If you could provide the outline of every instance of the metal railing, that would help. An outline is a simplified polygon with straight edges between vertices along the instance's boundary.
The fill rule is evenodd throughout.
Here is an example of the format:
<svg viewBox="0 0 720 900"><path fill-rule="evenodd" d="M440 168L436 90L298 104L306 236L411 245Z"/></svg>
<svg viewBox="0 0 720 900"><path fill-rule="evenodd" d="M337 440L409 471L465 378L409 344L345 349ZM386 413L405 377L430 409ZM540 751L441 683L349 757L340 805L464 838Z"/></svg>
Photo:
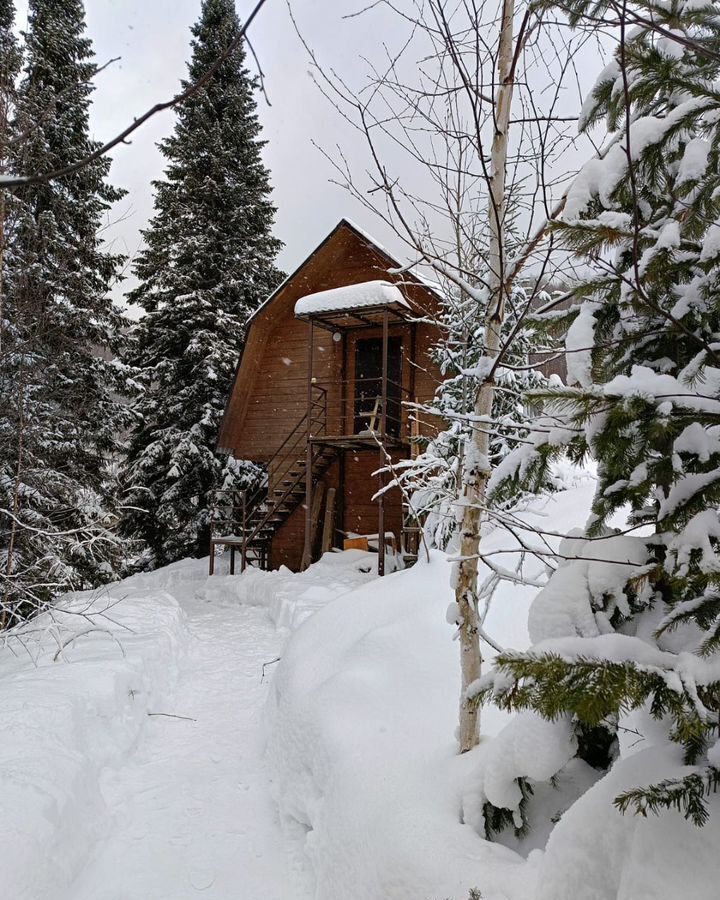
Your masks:
<svg viewBox="0 0 720 900"><path fill-rule="evenodd" d="M382 431L383 415L382 378L368 378L361 381L354 379L326 379L312 383L315 390L323 389L325 393L326 434L330 437L369 434L380 435ZM384 419L386 436L406 442L411 434L412 405L415 399L409 390L399 383L388 379L387 384L389 389Z"/></svg>
<svg viewBox="0 0 720 900"><path fill-rule="evenodd" d="M241 555L241 572L247 567L249 551L258 549L261 555L265 555L270 536L264 535L272 517L292 511L287 505L297 498L297 487L313 472L307 473L306 453L308 434L320 437L326 433L327 419L327 389L312 384L312 397L309 410L289 433L267 464L267 478L257 487L250 491L235 489L215 491L211 516L210 560L209 569L213 575L215 546L224 544L230 547L230 573L235 574L235 551L239 547ZM311 468L322 455L322 451L313 451ZM273 499L269 495L269 490L277 490L274 485L280 485L278 496Z"/></svg>

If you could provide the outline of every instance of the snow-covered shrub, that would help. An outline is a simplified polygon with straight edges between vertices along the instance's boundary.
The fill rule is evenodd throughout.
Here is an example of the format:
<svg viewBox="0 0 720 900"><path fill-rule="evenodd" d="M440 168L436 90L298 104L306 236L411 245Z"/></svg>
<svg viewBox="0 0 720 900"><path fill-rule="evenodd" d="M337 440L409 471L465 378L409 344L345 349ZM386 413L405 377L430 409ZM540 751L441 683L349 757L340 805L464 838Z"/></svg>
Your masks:
<svg viewBox="0 0 720 900"><path fill-rule="evenodd" d="M560 452L597 459L598 484L586 530L563 543L552 578L535 602L530 613L531 651L500 653L494 671L475 687L477 700L491 700L507 710L532 711L567 731L567 750L603 769L620 757L592 794L630 816L675 811L695 825L716 821L719 813L720 619L720 358L715 337L720 330L720 271L716 238L720 205L720 102L713 86L720 66L702 47L719 36L715 8L681 1L665 5L634 3L630 10L650 12L654 24L627 32L584 106L582 128L605 119L619 137L605 156L584 166L570 191L558 235L593 268L588 278L574 287L577 304L569 313L568 349L573 386L539 393L552 419L503 468L492 486L502 491L503 479L532 482ZM605 813L611 833L636 829ZM669 825L654 830L687 832L674 813ZM575 1L570 10L581 20L589 4ZM507 806L523 817L517 796ZM672 860L678 852L662 844ZM571 896L540 891L543 897ZM572 808L565 819L578 822ZM593 807L584 797L577 807Z"/></svg>

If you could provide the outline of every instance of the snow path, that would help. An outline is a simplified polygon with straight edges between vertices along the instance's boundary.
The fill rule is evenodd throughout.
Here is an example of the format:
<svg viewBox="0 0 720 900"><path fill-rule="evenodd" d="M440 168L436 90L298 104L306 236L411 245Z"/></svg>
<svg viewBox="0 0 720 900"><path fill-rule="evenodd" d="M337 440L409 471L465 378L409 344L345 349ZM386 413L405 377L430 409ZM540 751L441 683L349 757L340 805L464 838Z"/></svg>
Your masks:
<svg viewBox="0 0 720 900"><path fill-rule="evenodd" d="M174 697L161 712L190 717L196 721L159 716L150 718L139 745L124 767L104 773L102 788L113 821L108 838L99 842L94 855L68 893L68 900L182 900L200 897L215 900L300 900L311 896L302 860L290 858L270 795L263 757L262 718L269 678L261 682L262 664L279 657L284 640L263 608L181 597L191 641Z"/></svg>

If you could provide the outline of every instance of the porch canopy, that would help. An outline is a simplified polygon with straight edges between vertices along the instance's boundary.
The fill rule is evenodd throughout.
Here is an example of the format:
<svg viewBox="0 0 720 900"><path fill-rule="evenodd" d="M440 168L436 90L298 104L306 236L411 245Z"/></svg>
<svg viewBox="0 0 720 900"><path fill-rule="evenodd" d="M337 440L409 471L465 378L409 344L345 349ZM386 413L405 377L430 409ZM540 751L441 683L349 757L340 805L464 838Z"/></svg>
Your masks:
<svg viewBox="0 0 720 900"><path fill-rule="evenodd" d="M398 286L388 281L375 280L306 295L295 303L295 314L297 318L312 322L331 331L382 326L387 322L411 322L417 317Z"/></svg>

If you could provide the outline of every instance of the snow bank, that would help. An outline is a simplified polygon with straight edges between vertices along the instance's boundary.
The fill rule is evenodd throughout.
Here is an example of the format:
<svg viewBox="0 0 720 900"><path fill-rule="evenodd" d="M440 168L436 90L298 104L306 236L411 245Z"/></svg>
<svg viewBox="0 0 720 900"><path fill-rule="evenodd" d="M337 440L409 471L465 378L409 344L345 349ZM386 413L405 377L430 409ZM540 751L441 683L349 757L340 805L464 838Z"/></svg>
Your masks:
<svg viewBox="0 0 720 900"><path fill-rule="evenodd" d="M698 828L673 809L658 816L623 815L612 805L613 798L626 789L656 782L668 777L682 777L691 771L676 760L680 748L647 749L617 762L609 773L581 797L564 815L551 834L545 853L539 858L537 900L663 900L667 898L690 897L694 900L715 900L718 895L717 849L720 844L720 795L708 797L711 819L704 827Z"/></svg>
<svg viewBox="0 0 720 900"><path fill-rule="evenodd" d="M314 612L359 586L376 579L377 554L356 550L351 550L341 553L327 553L316 563L304 572L294 573L284 566L275 571L264 571L254 568L249 568L239 576L216 576L198 594L214 601L223 600L267 608L275 624L280 628L295 629Z"/></svg>
<svg viewBox="0 0 720 900"><path fill-rule="evenodd" d="M4 896L25 900L66 900L61 885L68 885L82 868L93 846L109 829L109 817L101 789L102 768L119 765L132 749L156 704L170 692L184 648L184 619L177 602L156 578L151 590L146 576L136 576L108 592L76 594L64 600L52 620L45 615L0 648L0 866ZM167 588L183 578L184 563L166 569Z"/></svg>
<svg viewBox="0 0 720 900"><path fill-rule="evenodd" d="M612 801L624 786L651 782L660 770L664 777L679 771L677 761L653 762L647 744L629 750L605 778L572 755L576 736L570 724L552 726L530 713L511 719L492 706L482 711L483 741L474 752L458 758L454 739L459 675L458 651L444 613L453 598L449 583L447 558L437 552L411 569L352 588L343 554L312 567L300 577L285 573L249 575L245 597L274 605L280 622L303 622L291 636L275 675L269 710L269 755L282 822L311 860L317 884L316 900L466 900L470 887L479 888L485 900L649 900L678 895L683 856L698 860L715 832L705 831L697 851L690 844L699 831L675 815L644 820L617 812ZM558 549L563 534L581 525L595 487L594 479L577 475L570 488L513 513L514 528L522 521L542 533L527 532L532 542ZM501 584L485 621L486 631L501 645L522 650L528 646L527 613L538 587ZM579 567L588 592L614 592L615 582L603 560L611 553L635 563L636 546L625 538L613 536L593 543L592 559L582 559L585 540L565 541L568 570ZM530 812L531 833L525 839L504 832L501 844L484 841L483 803L487 800L514 810L519 802L517 775L528 777L535 791ZM512 538L500 528L483 537L485 549L511 550ZM553 598L546 593L538 605L548 614L533 623L553 635ZM643 887L642 874L647 865L657 866L674 890L666 893L654 872ZM535 581L543 576L543 563L527 557L524 574ZM712 896L700 875L697 896L703 900ZM497 557L511 570L518 560L510 554ZM590 633L601 631L592 616L588 619ZM337 597L336 578L347 577ZM628 736L635 737L634 722L628 719ZM349 567L363 565L362 560L348 560ZM283 597L271 599L274 586ZM554 775L555 788L544 780ZM493 656L485 646L486 663Z"/></svg>
<svg viewBox="0 0 720 900"><path fill-rule="evenodd" d="M285 826L301 835L315 871L318 900L415 900L426 897L466 899L469 889L481 885L484 898L526 897L522 858L499 845L482 841L472 827L461 822L461 790L472 760L458 757L453 737L457 706L457 649L443 613L452 598L445 555L434 553L430 561L356 589L317 611L294 634L277 669L271 698L269 755L275 774L275 791Z"/></svg>

